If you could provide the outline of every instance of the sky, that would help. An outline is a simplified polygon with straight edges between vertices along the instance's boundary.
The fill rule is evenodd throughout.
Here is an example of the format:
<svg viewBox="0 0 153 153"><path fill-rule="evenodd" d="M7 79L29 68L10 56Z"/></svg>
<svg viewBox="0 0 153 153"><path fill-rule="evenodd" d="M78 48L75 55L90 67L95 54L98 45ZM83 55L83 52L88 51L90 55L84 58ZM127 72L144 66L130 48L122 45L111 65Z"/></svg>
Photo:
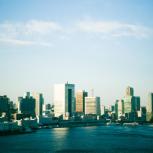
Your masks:
<svg viewBox="0 0 153 153"><path fill-rule="evenodd" d="M103 105L114 104L116 99L124 98L126 86L132 86L135 91L135 95L141 97L141 104L146 106L147 100L147 96L149 92L153 92L153 0L63 0L0 0L0 85L0 95L8 95L15 103L18 96L23 96L26 91L35 92L43 92L46 103L53 103L53 88L54 84L69 82L75 84L76 90L83 89L87 90L90 94L92 89L94 89L94 96L101 96L101 101Z"/></svg>

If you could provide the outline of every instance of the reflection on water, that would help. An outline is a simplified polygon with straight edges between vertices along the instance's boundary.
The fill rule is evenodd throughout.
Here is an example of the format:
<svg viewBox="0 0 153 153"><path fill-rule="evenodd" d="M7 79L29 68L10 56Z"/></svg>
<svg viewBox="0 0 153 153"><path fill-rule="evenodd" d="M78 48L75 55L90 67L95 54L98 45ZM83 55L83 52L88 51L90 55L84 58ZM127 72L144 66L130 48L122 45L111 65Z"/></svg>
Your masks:
<svg viewBox="0 0 153 153"><path fill-rule="evenodd" d="M31 134L20 135L12 136L0 137L0 153L72 153L128 153L153 153L153 127L145 126L132 127L112 126L102 126L96 127L85 127L65 128L43 129Z"/></svg>
<svg viewBox="0 0 153 153"><path fill-rule="evenodd" d="M64 150L56 151L56 153L99 153L97 151L89 150L76 150L73 149L69 150Z"/></svg>

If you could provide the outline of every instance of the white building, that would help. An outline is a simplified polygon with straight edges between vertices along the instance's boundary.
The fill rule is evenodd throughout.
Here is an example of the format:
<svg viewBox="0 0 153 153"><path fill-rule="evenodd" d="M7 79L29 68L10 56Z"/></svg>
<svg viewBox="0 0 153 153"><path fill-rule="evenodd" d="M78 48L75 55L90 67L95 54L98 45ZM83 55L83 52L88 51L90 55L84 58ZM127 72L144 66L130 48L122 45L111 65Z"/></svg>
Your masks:
<svg viewBox="0 0 153 153"><path fill-rule="evenodd" d="M105 106L103 105L101 105L101 115L104 115L105 111Z"/></svg>
<svg viewBox="0 0 153 153"><path fill-rule="evenodd" d="M100 101L100 97L85 97L85 114L92 114L101 115L101 108Z"/></svg>
<svg viewBox="0 0 153 153"><path fill-rule="evenodd" d="M151 121L153 118L153 93L149 93L148 97L147 108L147 121Z"/></svg>
<svg viewBox="0 0 153 153"><path fill-rule="evenodd" d="M66 83L67 84L56 84L54 87L54 109L55 117L58 117L62 115L64 119L68 119L75 111L75 86L74 84L70 84Z"/></svg>
<svg viewBox="0 0 153 153"><path fill-rule="evenodd" d="M117 113L116 111L117 115L117 117L119 120L122 115L123 117L124 112L123 108L124 106L124 102L121 98L121 100L117 100L116 102L116 106L117 108L116 109Z"/></svg>

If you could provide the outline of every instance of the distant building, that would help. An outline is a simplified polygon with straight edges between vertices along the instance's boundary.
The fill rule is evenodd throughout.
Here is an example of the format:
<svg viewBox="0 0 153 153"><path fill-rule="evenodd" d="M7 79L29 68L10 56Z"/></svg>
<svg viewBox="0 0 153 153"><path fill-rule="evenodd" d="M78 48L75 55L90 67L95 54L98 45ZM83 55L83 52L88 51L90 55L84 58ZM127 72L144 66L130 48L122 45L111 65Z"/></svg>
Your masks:
<svg viewBox="0 0 153 153"><path fill-rule="evenodd" d="M14 110L14 107L13 102L11 102L9 98L5 95L4 96L0 96L0 122L3 121L1 122L6 121L10 121L12 117L11 116Z"/></svg>
<svg viewBox="0 0 153 153"><path fill-rule="evenodd" d="M44 104L43 107L43 116L46 117L50 117L50 118L54 117L54 105L48 104Z"/></svg>
<svg viewBox="0 0 153 153"><path fill-rule="evenodd" d="M0 96L0 113L4 112L8 112L10 107L9 106L10 100L5 94L4 96Z"/></svg>
<svg viewBox="0 0 153 153"><path fill-rule="evenodd" d="M101 115L101 108L100 101L100 97L85 97L85 114L91 114L95 115L93 114L100 115Z"/></svg>
<svg viewBox="0 0 153 153"><path fill-rule="evenodd" d="M131 96L128 96L124 98L124 113L131 113L132 111L132 103L134 100L135 99Z"/></svg>
<svg viewBox="0 0 153 153"><path fill-rule="evenodd" d="M148 97L147 108L147 121L153 121L153 93L149 93Z"/></svg>
<svg viewBox="0 0 153 153"><path fill-rule="evenodd" d="M35 100L35 110L36 116L39 116L37 117L42 116L43 111L43 107L44 101L43 94L41 93L33 93L33 96Z"/></svg>
<svg viewBox="0 0 153 153"><path fill-rule="evenodd" d="M134 96L134 98L132 102L132 112L135 112L140 111L140 97L136 96Z"/></svg>
<svg viewBox="0 0 153 153"><path fill-rule="evenodd" d="M132 87L128 86L126 89L126 96L125 94L126 97L130 96L134 96L134 89Z"/></svg>
<svg viewBox="0 0 153 153"><path fill-rule="evenodd" d="M124 114L127 120L132 121L136 121L138 117L138 111L140 111L140 97L136 96L134 96L134 89L131 87L127 87L126 89L126 93L124 99L124 106L123 104L124 108Z"/></svg>
<svg viewBox="0 0 153 153"><path fill-rule="evenodd" d="M117 119L120 119L121 115L122 117L124 113L124 102L121 98L121 100L116 100L115 111Z"/></svg>
<svg viewBox="0 0 153 153"><path fill-rule="evenodd" d="M79 113L83 112L84 114L85 110L85 97L89 96L88 95L88 93L83 90L80 90L76 92L76 112L81 112Z"/></svg>
<svg viewBox="0 0 153 153"><path fill-rule="evenodd" d="M104 115L105 113L105 106L103 105L101 105L101 115Z"/></svg>
<svg viewBox="0 0 153 153"><path fill-rule="evenodd" d="M147 111L145 106L141 107L140 111L141 109L141 119L142 121L146 121L146 115Z"/></svg>
<svg viewBox="0 0 153 153"><path fill-rule="evenodd" d="M72 116L72 115L75 111L75 86L76 85L67 83L65 84L58 84L54 86L54 109L55 117L63 116L63 118L67 119Z"/></svg>
<svg viewBox="0 0 153 153"><path fill-rule="evenodd" d="M18 103L19 109L18 107L19 112L23 114L28 116L35 117L36 115L36 111L35 113L36 107L36 101L32 96L31 97L29 92L28 91L27 94L25 97L19 97L18 99L19 105Z"/></svg>

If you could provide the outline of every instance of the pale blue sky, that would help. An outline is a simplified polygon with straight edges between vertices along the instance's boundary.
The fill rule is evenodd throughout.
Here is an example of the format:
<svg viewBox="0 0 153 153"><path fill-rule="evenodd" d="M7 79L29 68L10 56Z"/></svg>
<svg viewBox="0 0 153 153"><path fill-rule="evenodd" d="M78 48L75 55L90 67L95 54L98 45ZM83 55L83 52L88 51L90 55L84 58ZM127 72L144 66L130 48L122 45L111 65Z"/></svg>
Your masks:
<svg viewBox="0 0 153 153"><path fill-rule="evenodd" d="M15 101L18 96L22 96L27 91L43 92L45 96L46 102L53 102L53 85L57 83L63 83L67 81L76 84L76 89L85 89L90 92L93 87L96 96L101 96L103 104L113 104L115 100L124 96L125 88L129 85L134 87L136 95L141 96L142 104L146 104L148 92L153 92L153 0L63 0L23 0L0 0L0 67L1 71L0 76L0 95L6 94Z"/></svg>

